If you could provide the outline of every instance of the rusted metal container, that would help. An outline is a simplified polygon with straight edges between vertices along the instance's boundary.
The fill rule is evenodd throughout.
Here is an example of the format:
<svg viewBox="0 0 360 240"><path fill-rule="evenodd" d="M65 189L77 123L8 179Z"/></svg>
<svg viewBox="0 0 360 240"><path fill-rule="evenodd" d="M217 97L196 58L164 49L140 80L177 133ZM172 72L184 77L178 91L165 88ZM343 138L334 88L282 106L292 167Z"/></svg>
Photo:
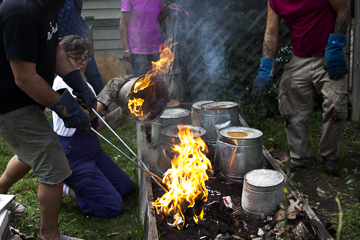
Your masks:
<svg viewBox="0 0 360 240"><path fill-rule="evenodd" d="M256 129L236 126L234 127L230 127L220 130L215 150L214 164L214 171L225 177L238 182L243 182L244 175L253 169L261 169L263 165L262 152L262 132Z"/></svg>
<svg viewBox="0 0 360 240"><path fill-rule="evenodd" d="M171 160L174 156L174 152L172 150L173 146L180 143L179 135L178 134L179 130L178 125L171 125L161 129L161 133L160 138L158 150L157 173L161 177L171 166ZM194 138L199 137L203 138L206 133L205 129L198 126L185 125L181 128L189 128L192 133Z"/></svg>
<svg viewBox="0 0 360 240"><path fill-rule="evenodd" d="M191 113L191 124L194 126L201 126L201 121L202 117L201 112L201 106L205 104L215 102L210 100L205 100L203 101L199 101L192 104Z"/></svg>
<svg viewBox="0 0 360 240"><path fill-rule="evenodd" d="M249 172L245 175L242 193L241 203L243 210L249 213L260 215L264 214L268 214L272 213L277 210L279 203L285 200L285 196L284 189L285 185L284 180L284 176L279 172L274 170L268 169L258 169Z"/></svg>
<svg viewBox="0 0 360 240"><path fill-rule="evenodd" d="M158 145L161 132L161 129L167 126L174 125L182 124L187 125L185 124L190 124L191 120L191 118L190 111L186 109L180 108L166 108L162 115L155 121L151 123L151 143L155 146L157 147Z"/></svg>

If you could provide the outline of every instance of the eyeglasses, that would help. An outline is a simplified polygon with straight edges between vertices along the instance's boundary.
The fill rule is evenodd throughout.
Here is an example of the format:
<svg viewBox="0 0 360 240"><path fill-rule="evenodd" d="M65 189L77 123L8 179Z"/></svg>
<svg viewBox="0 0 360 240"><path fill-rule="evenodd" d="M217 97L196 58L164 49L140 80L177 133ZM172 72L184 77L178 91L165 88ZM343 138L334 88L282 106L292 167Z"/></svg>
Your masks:
<svg viewBox="0 0 360 240"><path fill-rule="evenodd" d="M73 59L75 60L77 64L81 64L85 61L87 64L90 60L91 61L92 58L89 56L85 56L85 58L75 58L68 55L68 57Z"/></svg>

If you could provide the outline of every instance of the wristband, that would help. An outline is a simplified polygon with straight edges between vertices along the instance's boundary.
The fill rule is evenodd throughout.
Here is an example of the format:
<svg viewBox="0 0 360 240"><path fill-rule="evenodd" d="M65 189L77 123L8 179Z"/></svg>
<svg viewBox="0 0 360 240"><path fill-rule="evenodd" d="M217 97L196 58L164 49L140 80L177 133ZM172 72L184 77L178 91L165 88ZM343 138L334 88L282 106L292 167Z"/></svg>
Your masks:
<svg viewBox="0 0 360 240"><path fill-rule="evenodd" d="M130 51L130 49L129 49L125 51L123 50L124 53L126 53Z"/></svg>

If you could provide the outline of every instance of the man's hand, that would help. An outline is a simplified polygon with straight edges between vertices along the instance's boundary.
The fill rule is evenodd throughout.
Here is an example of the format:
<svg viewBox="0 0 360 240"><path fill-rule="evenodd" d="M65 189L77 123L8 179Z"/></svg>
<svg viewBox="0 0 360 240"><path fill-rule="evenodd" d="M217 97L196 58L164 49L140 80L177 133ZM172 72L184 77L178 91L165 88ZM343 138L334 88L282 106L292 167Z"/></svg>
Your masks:
<svg viewBox="0 0 360 240"><path fill-rule="evenodd" d="M63 119L66 128L73 128L86 129L87 134L89 135L93 134L90 128L89 116L80 106L67 89L59 89L57 92L61 94L60 98L54 103L47 108L49 108L57 113L59 117Z"/></svg>
<svg viewBox="0 0 360 240"><path fill-rule="evenodd" d="M94 113L93 113L92 109L96 109L97 103L96 98L94 94L83 79L80 72L80 69L75 69L64 76L63 81L73 89L73 94L80 98L84 104L90 115L90 118L93 118Z"/></svg>
<svg viewBox="0 0 360 240"><path fill-rule="evenodd" d="M271 91L270 90L272 86L273 82L272 70L274 62L274 59L270 58L262 58L260 62L260 66L258 70L258 74L255 80L253 85L253 89L251 94L253 99L258 100L262 97L265 86L267 87L267 91Z"/></svg>
<svg viewBox="0 0 360 240"><path fill-rule="evenodd" d="M342 34L337 34L333 33L335 34L330 34L327 44L324 60L324 69L327 70L330 78L336 80L342 79L348 72L348 71L345 60L343 54L342 49L346 44L346 36Z"/></svg>

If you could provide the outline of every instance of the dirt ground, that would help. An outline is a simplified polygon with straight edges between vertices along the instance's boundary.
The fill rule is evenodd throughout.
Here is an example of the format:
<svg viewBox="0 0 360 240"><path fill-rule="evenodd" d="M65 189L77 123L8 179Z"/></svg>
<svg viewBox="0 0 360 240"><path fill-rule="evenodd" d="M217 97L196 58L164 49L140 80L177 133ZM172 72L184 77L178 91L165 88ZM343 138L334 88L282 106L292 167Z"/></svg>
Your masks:
<svg viewBox="0 0 360 240"><path fill-rule="evenodd" d="M323 169L322 160L318 158L316 163L308 168L299 170L292 176L290 178L300 193L302 193L312 209L332 236L335 238L337 226L335 221L337 221L339 212L339 208L335 199L337 195L340 200L342 210L351 209L356 204L360 202L360 188L355 185L360 183L360 174L354 174L360 165L360 129L347 122L344 133L341 138L341 152L339 161L341 168L338 173L332 174L326 173ZM283 159L288 157L286 151L282 150L278 150L274 151L270 151L271 155L277 159ZM348 183L350 179L353 179L352 183ZM342 239L347 239L345 235Z"/></svg>

